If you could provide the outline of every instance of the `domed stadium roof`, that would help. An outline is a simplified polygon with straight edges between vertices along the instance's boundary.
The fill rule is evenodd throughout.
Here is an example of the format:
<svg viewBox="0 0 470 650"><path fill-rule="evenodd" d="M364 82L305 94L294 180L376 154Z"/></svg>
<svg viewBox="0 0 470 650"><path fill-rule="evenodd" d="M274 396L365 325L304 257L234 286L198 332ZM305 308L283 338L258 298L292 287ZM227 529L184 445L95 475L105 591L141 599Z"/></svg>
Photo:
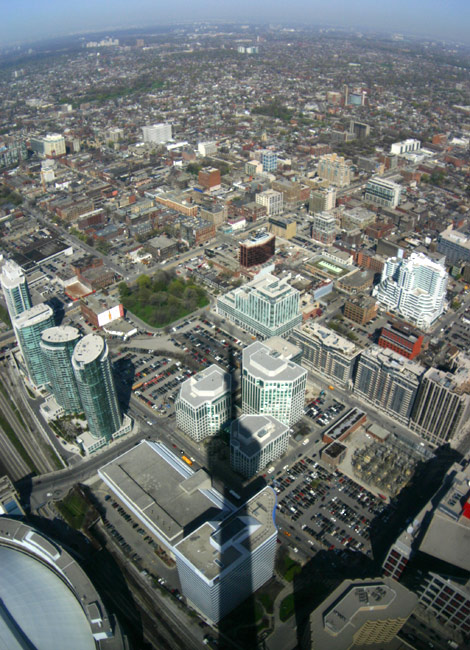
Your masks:
<svg viewBox="0 0 470 650"><path fill-rule="evenodd" d="M73 650L95 650L96 646L89 623L78 599L51 567L19 550L0 545L0 647L10 650L62 650L66 648Z"/></svg>

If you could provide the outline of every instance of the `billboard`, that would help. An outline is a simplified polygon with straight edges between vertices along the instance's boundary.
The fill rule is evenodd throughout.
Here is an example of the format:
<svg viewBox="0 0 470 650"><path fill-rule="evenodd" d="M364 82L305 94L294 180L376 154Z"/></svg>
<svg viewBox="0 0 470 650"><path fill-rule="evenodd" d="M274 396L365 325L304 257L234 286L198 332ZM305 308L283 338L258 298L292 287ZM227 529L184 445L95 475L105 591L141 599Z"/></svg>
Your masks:
<svg viewBox="0 0 470 650"><path fill-rule="evenodd" d="M124 312L122 304L113 307L97 315L98 321L98 326L102 327L107 324L124 316Z"/></svg>

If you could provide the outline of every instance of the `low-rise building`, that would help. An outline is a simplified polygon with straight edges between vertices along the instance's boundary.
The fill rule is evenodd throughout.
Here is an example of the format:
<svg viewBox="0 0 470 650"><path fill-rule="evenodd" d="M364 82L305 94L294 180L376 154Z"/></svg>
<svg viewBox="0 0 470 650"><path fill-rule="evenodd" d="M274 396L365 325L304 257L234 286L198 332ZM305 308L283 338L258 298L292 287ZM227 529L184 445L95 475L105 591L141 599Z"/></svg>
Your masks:
<svg viewBox="0 0 470 650"><path fill-rule="evenodd" d="M361 580L344 580L311 614L302 641L302 650L360 650L370 645L385 650L394 648L393 641L417 605L417 596L402 585L390 578L374 578Z"/></svg>
<svg viewBox="0 0 470 650"><path fill-rule="evenodd" d="M355 296L347 299L344 306L344 316L350 320L361 325L365 325L377 316L378 306L376 300L368 296Z"/></svg>
<svg viewBox="0 0 470 650"><path fill-rule="evenodd" d="M378 341L378 345L382 347L391 349L409 359L414 359L420 353L424 337L421 333L408 324L397 320L389 321L381 330Z"/></svg>

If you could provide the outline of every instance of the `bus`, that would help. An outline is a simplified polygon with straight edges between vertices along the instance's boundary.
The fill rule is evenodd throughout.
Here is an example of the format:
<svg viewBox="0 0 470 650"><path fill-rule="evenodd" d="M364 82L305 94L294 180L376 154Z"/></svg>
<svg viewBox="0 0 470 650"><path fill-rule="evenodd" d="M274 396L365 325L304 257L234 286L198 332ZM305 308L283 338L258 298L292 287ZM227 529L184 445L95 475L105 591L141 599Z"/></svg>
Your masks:
<svg viewBox="0 0 470 650"><path fill-rule="evenodd" d="M192 462L191 459L184 455L182 455L181 458L184 462L190 466L193 464L193 460Z"/></svg>
<svg viewBox="0 0 470 650"><path fill-rule="evenodd" d="M132 387L132 391L134 391L138 389L142 386L144 382L141 382L143 381L135 383Z"/></svg>

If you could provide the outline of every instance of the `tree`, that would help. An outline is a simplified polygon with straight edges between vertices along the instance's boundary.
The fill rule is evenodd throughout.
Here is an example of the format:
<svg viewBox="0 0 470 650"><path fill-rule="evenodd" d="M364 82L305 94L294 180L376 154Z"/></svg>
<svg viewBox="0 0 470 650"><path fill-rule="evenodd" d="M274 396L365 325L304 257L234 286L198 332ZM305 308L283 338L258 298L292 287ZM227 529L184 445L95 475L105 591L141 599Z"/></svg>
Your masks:
<svg viewBox="0 0 470 650"><path fill-rule="evenodd" d="M120 297L122 299L126 297L130 296L131 292L126 282L120 282L118 286Z"/></svg>

